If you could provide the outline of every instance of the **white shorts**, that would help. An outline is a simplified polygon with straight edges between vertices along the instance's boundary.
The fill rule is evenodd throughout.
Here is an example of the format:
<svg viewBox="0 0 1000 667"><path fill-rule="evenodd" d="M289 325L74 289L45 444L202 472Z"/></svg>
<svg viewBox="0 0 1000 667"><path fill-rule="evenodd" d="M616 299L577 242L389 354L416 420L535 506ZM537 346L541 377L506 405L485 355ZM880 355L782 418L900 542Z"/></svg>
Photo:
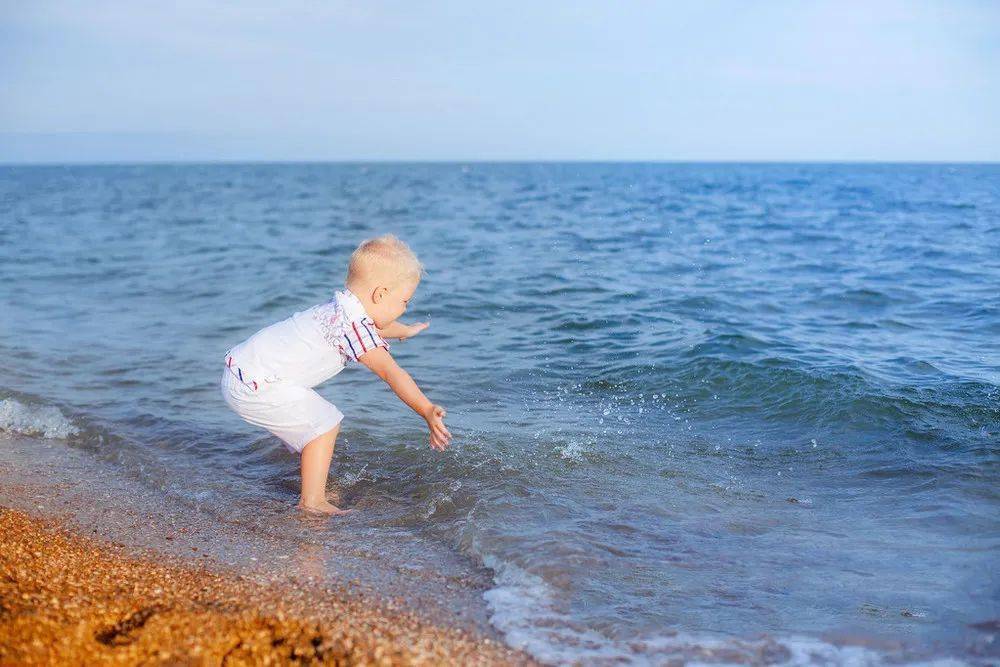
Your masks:
<svg viewBox="0 0 1000 667"><path fill-rule="evenodd" d="M266 429L283 441L287 448L297 454L312 440L338 426L344 417L341 411L310 388L281 382L269 383L255 391L252 387L246 385L228 368L224 368L220 387L223 398L232 410L248 423Z"/></svg>

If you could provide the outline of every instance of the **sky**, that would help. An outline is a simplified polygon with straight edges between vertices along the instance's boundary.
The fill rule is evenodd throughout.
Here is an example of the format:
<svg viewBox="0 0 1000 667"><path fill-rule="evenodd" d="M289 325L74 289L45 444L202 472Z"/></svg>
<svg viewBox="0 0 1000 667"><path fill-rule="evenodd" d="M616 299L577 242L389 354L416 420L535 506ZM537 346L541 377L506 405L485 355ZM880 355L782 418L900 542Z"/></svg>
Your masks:
<svg viewBox="0 0 1000 667"><path fill-rule="evenodd" d="M363 160L944 161L1000 161L1000 0L668 1L397 2L316 0L204 2L0 0L0 162L347 161Z"/></svg>

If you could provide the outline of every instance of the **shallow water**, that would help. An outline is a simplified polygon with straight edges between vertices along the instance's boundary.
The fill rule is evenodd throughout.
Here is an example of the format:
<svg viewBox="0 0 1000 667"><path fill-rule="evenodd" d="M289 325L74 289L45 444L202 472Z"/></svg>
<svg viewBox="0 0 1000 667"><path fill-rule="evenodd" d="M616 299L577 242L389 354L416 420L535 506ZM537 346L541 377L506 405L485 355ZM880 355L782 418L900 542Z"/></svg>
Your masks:
<svg viewBox="0 0 1000 667"><path fill-rule="evenodd" d="M0 430L39 433L114 466L123 475L198 508L228 507L246 524L290 540L305 539L286 511L297 491L297 462L272 438L229 413L217 389L224 351L266 325L328 298L342 283L346 258L360 239L389 230L409 241L429 269L408 317L431 320L430 330L392 350L436 402L446 405L455 443L444 455L430 450L419 420L363 369L349 369L318 390L346 413L331 485L357 512L330 532L390 553L430 542L492 572L495 586L485 595L494 623L509 641L548 661L848 662L953 657L972 662L996 659L995 633L981 624L1000 616L1000 486L1000 167L969 165L437 165L258 165L0 168Z"/></svg>

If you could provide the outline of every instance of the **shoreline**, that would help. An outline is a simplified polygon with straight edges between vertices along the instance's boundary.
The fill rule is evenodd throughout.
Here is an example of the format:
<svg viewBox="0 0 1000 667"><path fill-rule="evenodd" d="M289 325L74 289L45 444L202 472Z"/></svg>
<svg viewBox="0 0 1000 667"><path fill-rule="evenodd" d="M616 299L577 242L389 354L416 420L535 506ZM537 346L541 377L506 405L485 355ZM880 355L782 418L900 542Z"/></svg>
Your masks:
<svg viewBox="0 0 1000 667"><path fill-rule="evenodd" d="M429 542L395 542L381 550L355 538L357 531L299 514L293 508L219 513L138 481L127 469L61 441L37 437L0 434L0 664L135 664L139 663L204 664L308 661L325 664L536 664L531 657L507 647L489 620L482 594L493 583L488 574Z"/></svg>
<svg viewBox="0 0 1000 667"><path fill-rule="evenodd" d="M535 664L529 657L467 630L441 626L396 603L376 601L342 586L297 580L276 582L170 555L135 555L122 545L86 536L51 519L34 517L22 511L0 505L0 664L178 663L317 662L324 664Z"/></svg>

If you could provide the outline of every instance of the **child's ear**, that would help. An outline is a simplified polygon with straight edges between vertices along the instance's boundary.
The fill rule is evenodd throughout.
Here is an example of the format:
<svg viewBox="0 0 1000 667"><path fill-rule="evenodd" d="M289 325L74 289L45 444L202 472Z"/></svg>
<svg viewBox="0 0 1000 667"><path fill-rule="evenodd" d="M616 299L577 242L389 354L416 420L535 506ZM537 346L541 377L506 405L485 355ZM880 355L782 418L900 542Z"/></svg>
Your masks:
<svg viewBox="0 0 1000 667"><path fill-rule="evenodd" d="M385 296L389 292L388 288L380 286L375 288L372 294L372 299L373 303L379 303Z"/></svg>

